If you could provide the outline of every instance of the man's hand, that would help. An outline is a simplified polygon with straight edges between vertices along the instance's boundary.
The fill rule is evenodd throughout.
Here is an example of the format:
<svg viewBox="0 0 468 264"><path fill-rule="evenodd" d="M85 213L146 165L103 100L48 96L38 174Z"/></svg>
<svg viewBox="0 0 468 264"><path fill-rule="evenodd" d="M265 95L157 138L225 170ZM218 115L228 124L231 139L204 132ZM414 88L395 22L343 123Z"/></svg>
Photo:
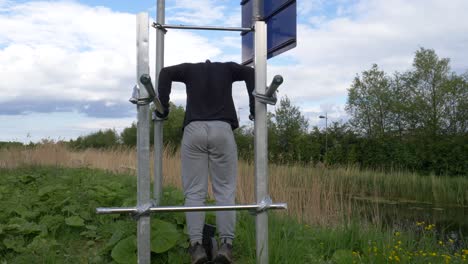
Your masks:
<svg viewBox="0 0 468 264"><path fill-rule="evenodd" d="M167 107L165 110L164 108L164 113L160 113L159 111L155 110L155 113L158 118L163 119L167 119L169 114L169 110Z"/></svg>
<svg viewBox="0 0 468 264"><path fill-rule="evenodd" d="M249 119L252 121L256 120L255 119L255 113L253 113L251 112L249 116Z"/></svg>

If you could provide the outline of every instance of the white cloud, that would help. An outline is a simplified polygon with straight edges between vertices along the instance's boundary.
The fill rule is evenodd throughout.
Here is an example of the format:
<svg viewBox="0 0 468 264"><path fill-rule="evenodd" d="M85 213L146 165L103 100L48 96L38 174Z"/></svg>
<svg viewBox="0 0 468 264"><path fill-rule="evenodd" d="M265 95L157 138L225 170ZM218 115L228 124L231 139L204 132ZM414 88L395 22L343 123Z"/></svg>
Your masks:
<svg viewBox="0 0 468 264"><path fill-rule="evenodd" d="M44 100L65 98L69 100L84 101L105 101L109 103L123 102L128 99L136 77L135 15L126 13L116 12L104 7L91 7L69 1L46 2L35 1L24 3L3 2L1 6L4 10L0 15L0 81L0 102L11 101L21 97L34 98ZM189 32L171 31L166 38L166 65L190 61L197 61L216 56L222 52L206 38ZM154 71L154 55L155 30L151 28L151 60L150 68Z"/></svg>

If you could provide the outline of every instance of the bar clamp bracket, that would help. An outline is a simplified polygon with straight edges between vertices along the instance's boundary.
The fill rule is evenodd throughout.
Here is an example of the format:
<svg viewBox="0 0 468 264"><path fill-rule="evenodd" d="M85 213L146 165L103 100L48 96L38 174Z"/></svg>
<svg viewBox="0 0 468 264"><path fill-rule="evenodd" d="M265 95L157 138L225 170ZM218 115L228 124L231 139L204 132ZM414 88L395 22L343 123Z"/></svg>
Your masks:
<svg viewBox="0 0 468 264"><path fill-rule="evenodd" d="M276 105L277 101L277 90L279 86L283 83L283 77L280 75L275 75L271 83L267 88L265 94L260 94L254 91L252 93L253 96L260 102L265 104Z"/></svg>
<svg viewBox="0 0 468 264"><path fill-rule="evenodd" d="M154 89L150 75L146 74L144 74L140 76L140 82L142 83L146 90L149 96L144 98L140 98L140 89L138 84L134 85L132 96L129 100L130 102L139 106L146 105L150 104L152 101L155 107L155 111L158 111L159 113L163 113L167 110L166 109L161 103ZM152 115L153 120L165 120L156 116L156 115L153 111L153 117Z"/></svg>
<svg viewBox="0 0 468 264"><path fill-rule="evenodd" d="M150 209L155 206L155 202L152 200L151 200L147 203L143 204L136 207L136 212L135 212L131 214L133 219L137 221L140 217L150 215L151 211Z"/></svg>
<svg viewBox="0 0 468 264"><path fill-rule="evenodd" d="M159 30L163 30L161 31L165 34L167 33L167 29L165 28L164 27L162 24L155 22L154 22L152 26L157 29Z"/></svg>
<svg viewBox="0 0 468 264"><path fill-rule="evenodd" d="M140 96L140 89L138 84L136 84L133 88L133 90L131 98L129 100L130 103L140 106L148 105L149 104L153 101L152 98L148 97L142 98Z"/></svg>
<svg viewBox="0 0 468 264"><path fill-rule="evenodd" d="M262 199L260 203L259 203L257 208L249 211L250 214L252 215L256 215L266 211L270 208L273 203L272 199L268 195Z"/></svg>

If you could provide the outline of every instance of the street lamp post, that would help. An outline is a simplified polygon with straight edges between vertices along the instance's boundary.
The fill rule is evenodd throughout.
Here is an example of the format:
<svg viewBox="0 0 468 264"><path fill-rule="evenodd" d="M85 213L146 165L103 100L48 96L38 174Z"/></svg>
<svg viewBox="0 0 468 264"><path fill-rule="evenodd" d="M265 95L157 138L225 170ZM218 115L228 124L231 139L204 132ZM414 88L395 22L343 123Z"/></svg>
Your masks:
<svg viewBox="0 0 468 264"><path fill-rule="evenodd" d="M325 148L326 146L325 154L326 156L328 149L328 136L327 129L328 131L327 126L328 120L327 111L325 115L326 116L320 115L319 118L321 119L325 119L326 123L326 127L325 131L326 137L326 144Z"/></svg>

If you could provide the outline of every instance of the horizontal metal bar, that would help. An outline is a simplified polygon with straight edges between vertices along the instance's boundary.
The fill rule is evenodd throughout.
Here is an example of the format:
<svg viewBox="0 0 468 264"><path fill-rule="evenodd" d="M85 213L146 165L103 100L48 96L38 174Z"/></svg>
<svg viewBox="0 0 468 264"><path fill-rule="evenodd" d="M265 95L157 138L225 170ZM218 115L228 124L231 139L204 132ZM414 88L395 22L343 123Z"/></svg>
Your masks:
<svg viewBox="0 0 468 264"><path fill-rule="evenodd" d="M175 29L182 29L203 30L208 30L229 31L237 31L246 32L253 31L253 28L233 27L226 27L206 26L198 26L178 25L162 25L157 23L153 23L152 27L157 28L161 28L166 29L170 28Z"/></svg>
<svg viewBox="0 0 468 264"><path fill-rule="evenodd" d="M162 212L183 212L206 211L222 211L245 210L273 209L287 209L287 203L277 203L275 204L270 204L266 206L256 205L258 204L246 205L218 206L215 205L211 206L170 206L152 207L149 209L151 213ZM137 213L137 207L112 207L110 208L96 208L96 214L120 214Z"/></svg>

